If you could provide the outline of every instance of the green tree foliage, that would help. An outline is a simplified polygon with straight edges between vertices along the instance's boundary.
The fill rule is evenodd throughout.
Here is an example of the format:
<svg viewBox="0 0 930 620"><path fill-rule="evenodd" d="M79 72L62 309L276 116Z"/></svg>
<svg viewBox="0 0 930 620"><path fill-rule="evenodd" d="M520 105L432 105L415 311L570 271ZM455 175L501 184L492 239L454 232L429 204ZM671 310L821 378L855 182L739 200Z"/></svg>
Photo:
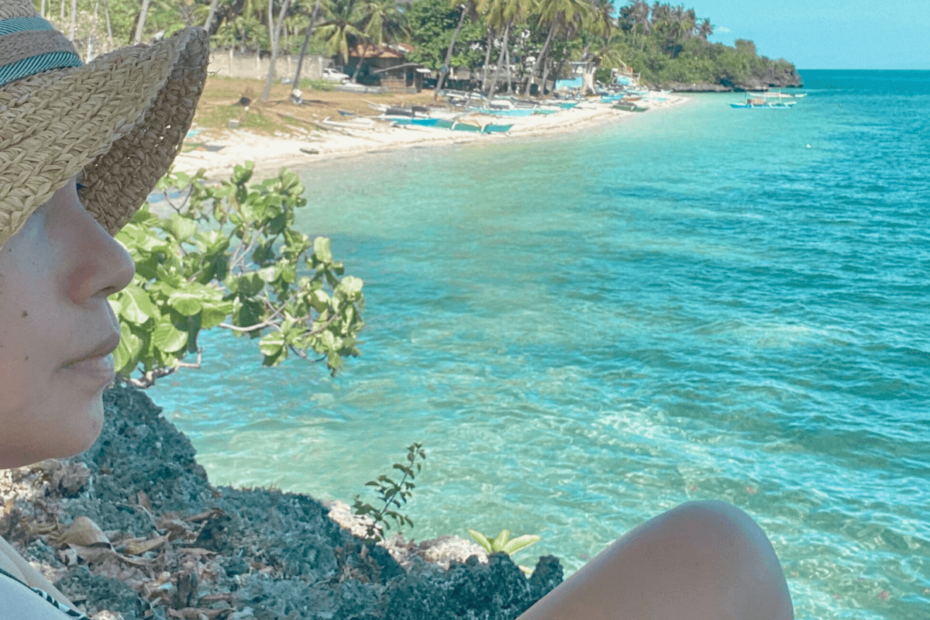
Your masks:
<svg viewBox="0 0 930 620"><path fill-rule="evenodd" d="M364 324L360 316L364 303L361 279L344 275L344 266L333 258L329 239L320 237L313 240L293 228L296 209L306 206L305 189L295 173L283 170L274 178L250 185L252 162L236 167L230 180L214 187L203 182L203 170L193 177L181 173L165 175L157 189L180 197L170 202L174 212L168 218L154 214L146 204L116 237L129 251L137 266L132 284L110 299L121 325L121 341L115 355L117 373L123 380L145 388L181 367L200 366L199 334L206 329L226 329L235 336L256 339L265 366L279 365L292 353L301 358L325 361L333 375L342 365L342 357L358 355L357 337ZM196 364L188 361L192 354L199 356Z"/></svg>
<svg viewBox="0 0 930 620"><path fill-rule="evenodd" d="M449 0L414 0L405 11L406 18L411 35L410 41L416 50L407 56L409 61L421 63L432 70L440 70L444 62L446 53L460 16L461 10L450 4ZM458 35L450 66L461 67L476 67L483 61L486 38L483 24L479 21L470 21L466 19Z"/></svg>

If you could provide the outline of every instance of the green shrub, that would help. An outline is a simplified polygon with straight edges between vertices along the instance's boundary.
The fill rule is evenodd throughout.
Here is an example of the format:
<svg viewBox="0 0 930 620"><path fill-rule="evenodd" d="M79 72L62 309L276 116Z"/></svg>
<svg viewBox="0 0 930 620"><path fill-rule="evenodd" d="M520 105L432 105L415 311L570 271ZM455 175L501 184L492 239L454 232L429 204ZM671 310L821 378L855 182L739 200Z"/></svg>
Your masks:
<svg viewBox="0 0 930 620"><path fill-rule="evenodd" d="M128 287L110 299L120 322L121 340L115 355L118 378L139 387L149 387L159 378L184 367L199 367L202 358L197 336L205 329L222 328L236 336L257 339L265 367L281 364L291 353L303 359L325 360L332 375L342 366L342 357L358 355L357 336L364 325L360 314L364 304L361 279L344 275L343 264L334 260L328 238L311 238L293 229L295 210L306 205L305 189L295 173L283 169L275 178L249 185L253 170L252 162L236 167L230 180L213 187L205 183L202 170L192 177L182 173L165 175L157 187L167 198L173 213L168 217L157 216L146 203L116 237L128 248L136 264L136 275ZM197 354L197 363L186 361L191 354Z"/></svg>

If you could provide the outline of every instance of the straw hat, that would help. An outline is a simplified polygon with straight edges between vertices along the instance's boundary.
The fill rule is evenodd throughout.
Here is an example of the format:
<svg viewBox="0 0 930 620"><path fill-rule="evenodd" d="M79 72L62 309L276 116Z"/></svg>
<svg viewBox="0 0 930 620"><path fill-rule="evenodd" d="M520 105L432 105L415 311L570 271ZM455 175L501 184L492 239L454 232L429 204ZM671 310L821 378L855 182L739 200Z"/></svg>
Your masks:
<svg viewBox="0 0 930 620"><path fill-rule="evenodd" d="M81 201L109 233L114 234L131 218L166 171L177 154L189 128L204 84L209 53L207 32L199 28L188 28L158 43L119 49L83 65L72 43L37 13L31 0L0 0L0 246L18 231L32 213L79 172L83 171Z"/></svg>

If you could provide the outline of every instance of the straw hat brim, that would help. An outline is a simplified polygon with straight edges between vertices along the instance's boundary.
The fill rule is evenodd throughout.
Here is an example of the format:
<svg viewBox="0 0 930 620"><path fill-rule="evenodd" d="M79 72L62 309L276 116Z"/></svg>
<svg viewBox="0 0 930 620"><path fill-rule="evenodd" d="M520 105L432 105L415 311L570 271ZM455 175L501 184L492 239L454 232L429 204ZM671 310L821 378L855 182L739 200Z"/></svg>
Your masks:
<svg viewBox="0 0 930 620"><path fill-rule="evenodd" d="M81 201L107 231L114 235L130 219L172 164L188 131L205 81L209 50L207 33L202 28L189 28L153 45L122 48L97 58L83 66L40 73L0 88L0 246L17 232L32 213L79 172L83 171Z"/></svg>

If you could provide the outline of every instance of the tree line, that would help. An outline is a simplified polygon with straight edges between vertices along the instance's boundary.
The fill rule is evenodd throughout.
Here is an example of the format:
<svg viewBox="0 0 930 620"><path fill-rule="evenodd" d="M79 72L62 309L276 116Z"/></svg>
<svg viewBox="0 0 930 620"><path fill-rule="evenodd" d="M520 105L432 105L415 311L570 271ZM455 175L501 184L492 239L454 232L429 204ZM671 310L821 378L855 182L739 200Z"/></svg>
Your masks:
<svg viewBox="0 0 930 620"><path fill-rule="evenodd" d="M484 92L527 93L568 74L573 61L596 68L598 79L609 80L612 68L638 73L645 84L713 84L737 88L752 84L788 85L799 82L794 65L784 60L773 60L758 55L752 41L737 40L734 47L708 41L715 28L709 19L682 5L632 0L619 7L610 0L35 0L37 8L72 38L88 56L119 46L166 36L183 27L203 25L210 33L213 47L272 54L324 54L334 56L338 67L348 65L351 51L359 45L381 46L403 42L415 46L407 58L438 72L441 86L452 68L467 69Z"/></svg>

